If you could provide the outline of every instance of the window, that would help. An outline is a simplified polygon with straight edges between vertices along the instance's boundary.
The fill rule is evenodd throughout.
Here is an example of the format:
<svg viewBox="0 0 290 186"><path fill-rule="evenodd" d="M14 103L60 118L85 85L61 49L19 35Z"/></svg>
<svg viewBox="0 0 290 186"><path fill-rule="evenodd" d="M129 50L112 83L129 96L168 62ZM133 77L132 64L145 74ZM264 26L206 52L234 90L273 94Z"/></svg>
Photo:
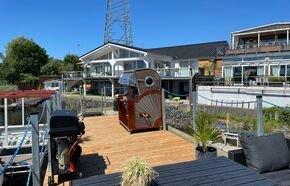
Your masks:
<svg viewBox="0 0 290 186"><path fill-rule="evenodd" d="M95 59L98 60L111 59L111 57L112 53L110 53L112 52L108 53L104 55L103 55L100 57Z"/></svg>
<svg viewBox="0 0 290 186"><path fill-rule="evenodd" d="M142 54L135 52L130 51L130 57L141 57L142 55Z"/></svg>
<svg viewBox="0 0 290 186"><path fill-rule="evenodd" d="M155 60L154 65L155 63L155 68L167 68L165 67L170 68L170 62L163 61L157 60Z"/></svg>
<svg viewBox="0 0 290 186"><path fill-rule="evenodd" d="M124 70L126 71L134 69L134 62L124 62Z"/></svg>
<svg viewBox="0 0 290 186"><path fill-rule="evenodd" d="M128 50L120 49L119 52L119 58L129 58L129 51Z"/></svg>
<svg viewBox="0 0 290 186"><path fill-rule="evenodd" d="M97 75L104 76L111 76L112 74L112 68L110 64L111 63L106 62L104 63L98 63L94 65L95 67L95 71Z"/></svg>
<svg viewBox="0 0 290 186"><path fill-rule="evenodd" d="M137 68L146 68L146 65L144 61L137 61Z"/></svg>
<svg viewBox="0 0 290 186"><path fill-rule="evenodd" d="M124 70L126 71L135 69L146 68L146 65L144 61L132 61L128 62L124 62Z"/></svg>
<svg viewBox="0 0 290 186"><path fill-rule="evenodd" d="M279 66L277 65L271 65L270 68L270 75L273 76L278 76Z"/></svg>
<svg viewBox="0 0 290 186"><path fill-rule="evenodd" d="M179 63L181 69L182 68L188 68L189 66L189 62L187 61L182 61Z"/></svg>
<svg viewBox="0 0 290 186"><path fill-rule="evenodd" d="M286 74L286 65L280 65L280 74L278 75L282 76L285 76Z"/></svg>
<svg viewBox="0 0 290 186"><path fill-rule="evenodd" d="M231 70L232 72L231 67L224 67L223 71L224 75L223 73L224 78L230 78L231 76Z"/></svg>
<svg viewBox="0 0 290 186"><path fill-rule="evenodd" d="M286 69L287 73L287 76L290 76L290 65L287 65L287 71Z"/></svg>
<svg viewBox="0 0 290 186"><path fill-rule="evenodd" d="M236 77L241 77L242 73L242 67L240 66L236 67L233 67L233 76Z"/></svg>
<svg viewBox="0 0 290 186"><path fill-rule="evenodd" d="M257 75L259 76L263 76L264 74L264 66L258 66L257 69Z"/></svg>

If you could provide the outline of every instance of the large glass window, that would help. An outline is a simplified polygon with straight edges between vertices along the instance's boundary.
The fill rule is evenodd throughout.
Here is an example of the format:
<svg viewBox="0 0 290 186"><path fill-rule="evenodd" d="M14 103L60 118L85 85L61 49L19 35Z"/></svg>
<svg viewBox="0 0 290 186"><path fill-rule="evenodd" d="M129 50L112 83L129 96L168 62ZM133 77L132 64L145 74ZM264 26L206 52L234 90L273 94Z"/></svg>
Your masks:
<svg viewBox="0 0 290 186"><path fill-rule="evenodd" d="M146 68L146 65L144 61L137 61L137 66L138 70L140 68Z"/></svg>
<svg viewBox="0 0 290 186"><path fill-rule="evenodd" d="M242 75L242 67L240 66L236 67L233 67L233 82L236 83L241 83Z"/></svg>
<svg viewBox="0 0 290 186"><path fill-rule="evenodd" d="M155 68L170 68L170 62L163 61L157 60L155 60L154 64L155 62Z"/></svg>
<svg viewBox="0 0 290 186"><path fill-rule="evenodd" d="M278 75L279 67L278 65L271 65L270 68L270 75L273 76L278 76L279 74Z"/></svg>
<svg viewBox="0 0 290 186"><path fill-rule="evenodd" d="M139 57L144 56L140 53L130 51L130 57Z"/></svg>
<svg viewBox="0 0 290 186"><path fill-rule="evenodd" d="M129 51L128 50L120 49L119 52L119 58L129 58Z"/></svg>
<svg viewBox="0 0 290 186"><path fill-rule="evenodd" d="M124 62L124 70L126 71L134 69L134 62Z"/></svg>
<svg viewBox="0 0 290 186"><path fill-rule="evenodd" d="M96 74L98 76L111 76L112 74L112 68L110 64L111 63L105 62L107 63L98 63L94 65Z"/></svg>
<svg viewBox="0 0 290 186"><path fill-rule="evenodd" d="M231 67L224 67L223 70L223 75L225 79L227 79L231 77L231 73L232 71Z"/></svg>
<svg viewBox="0 0 290 186"><path fill-rule="evenodd" d="M131 61L127 62L124 62L124 70L126 71L135 69L146 68L146 65L144 61Z"/></svg>
<svg viewBox="0 0 290 186"><path fill-rule="evenodd" d="M112 53L111 52L106 54L105 54L98 58L95 59L97 60L102 60L107 59L111 59Z"/></svg>
<svg viewBox="0 0 290 186"><path fill-rule="evenodd" d="M287 76L289 76L290 78L290 65L287 65Z"/></svg>
<svg viewBox="0 0 290 186"><path fill-rule="evenodd" d="M258 66L257 69L257 75L259 76L263 76L264 74L264 66Z"/></svg>
<svg viewBox="0 0 290 186"><path fill-rule="evenodd" d="M286 65L280 65L280 74L278 75L282 76L285 76L286 74Z"/></svg>
<svg viewBox="0 0 290 186"><path fill-rule="evenodd" d="M233 76L236 77L241 77L242 73L242 67L240 66L236 67L233 67Z"/></svg>

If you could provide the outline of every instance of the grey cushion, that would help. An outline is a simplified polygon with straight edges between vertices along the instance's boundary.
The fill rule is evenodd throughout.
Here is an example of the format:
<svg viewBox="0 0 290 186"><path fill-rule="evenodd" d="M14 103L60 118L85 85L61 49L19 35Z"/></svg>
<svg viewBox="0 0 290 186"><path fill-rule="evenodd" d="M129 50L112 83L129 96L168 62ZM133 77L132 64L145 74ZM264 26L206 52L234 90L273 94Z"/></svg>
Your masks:
<svg viewBox="0 0 290 186"><path fill-rule="evenodd" d="M276 183L277 183L282 186L289 186L290 184L290 169L285 169L283 170L275 171L271 172L263 173L263 177L264 176L270 179Z"/></svg>
<svg viewBox="0 0 290 186"><path fill-rule="evenodd" d="M281 132L276 134L273 134L266 136L243 137L240 139L246 158L248 166L254 170L260 173L272 171L282 169L288 167L290 162L290 153L284 136Z"/></svg>

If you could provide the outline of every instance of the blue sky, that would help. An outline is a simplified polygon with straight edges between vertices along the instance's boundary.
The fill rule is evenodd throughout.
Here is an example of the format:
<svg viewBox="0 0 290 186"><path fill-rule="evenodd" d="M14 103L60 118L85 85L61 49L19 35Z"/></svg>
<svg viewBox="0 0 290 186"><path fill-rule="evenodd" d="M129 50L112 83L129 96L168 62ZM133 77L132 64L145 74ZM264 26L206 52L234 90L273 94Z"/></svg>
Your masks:
<svg viewBox="0 0 290 186"><path fill-rule="evenodd" d="M290 22L290 16L289 11L290 5L290 1L285 0L198 0L130 0L131 19L134 43L135 46L148 48L206 42L230 39L230 32L247 28L275 22L282 22L286 21ZM80 55L89 51L103 44L106 8L106 0L0 0L0 52L4 53L6 44L12 39L21 36L31 38L40 45L45 48L50 56L61 59L68 53L75 53Z"/></svg>

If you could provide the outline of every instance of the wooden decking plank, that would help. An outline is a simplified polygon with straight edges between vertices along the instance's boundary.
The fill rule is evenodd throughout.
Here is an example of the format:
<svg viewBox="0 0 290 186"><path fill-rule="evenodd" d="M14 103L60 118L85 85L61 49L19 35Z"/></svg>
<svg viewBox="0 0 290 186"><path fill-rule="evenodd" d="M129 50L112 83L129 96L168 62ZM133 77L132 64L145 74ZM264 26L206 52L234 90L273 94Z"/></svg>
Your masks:
<svg viewBox="0 0 290 186"><path fill-rule="evenodd" d="M160 182L158 181L160 184L170 183L173 179L176 181L181 181L187 179L191 179L204 177L206 174L206 176L210 176L220 174L224 174L230 171L235 171L242 170L238 167L232 166L234 167L226 168L228 169L220 168L214 169L210 170L210 169L200 172L179 172L179 174L175 174L164 176L162 176L162 180Z"/></svg>
<svg viewBox="0 0 290 186"><path fill-rule="evenodd" d="M172 171L172 169L179 170L177 169L181 169L192 168L198 171L201 170L207 169L207 167L217 167L224 166L233 165L231 162L227 161L221 161L218 157L217 161L210 161L204 160L194 161L183 163L179 163L165 166L159 167L154 167L154 170L158 172L161 172ZM207 162L202 162L205 161Z"/></svg>
<svg viewBox="0 0 290 186"><path fill-rule="evenodd" d="M197 184L197 183L201 185L206 183L206 185L215 184L220 182L217 182L221 180L220 174L217 174L215 175L203 177L194 178L186 179L174 182L168 183L165 184L169 186L172 185L193 185ZM249 175L249 173L247 172L241 171L243 170L237 170L239 171L234 171L230 172L223 176L223 179L232 179L234 182L234 180L237 176L237 174L241 175L242 176Z"/></svg>
<svg viewBox="0 0 290 186"><path fill-rule="evenodd" d="M224 180L220 182L223 185L230 185L232 186L244 184L247 185L254 185L251 183L262 180L266 179L263 177L258 176L260 175L255 174L251 174L246 176L241 176L237 175L237 176L234 180L230 179L228 180Z"/></svg>
<svg viewBox="0 0 290 186"><path fill-rule="evenodd" d="M209 169L214 170L220 170L227 169L232 170L232 169L236 170L236 167L233 165L229 165L222 167L218 165L214 166L206 165L204 166L206 167L202 168L201 167L196 169L194 166L181 169L177 168L174 169L174 168L169 171L163 172L159 172L157 173L164 175L162 176L166 176L177 175L181 173L184 174L196 174L194 175L200 174L206 171L207 173Z"/></svg>
<svg viewBox="0 0 290 186"><path fill-rule="evenodd" d="M249 183L240 184L239 186L253 185L256 186L277 186L280 184L277 184L268 179L267 180L263 179L263 180L256 181Z"/></svg>

